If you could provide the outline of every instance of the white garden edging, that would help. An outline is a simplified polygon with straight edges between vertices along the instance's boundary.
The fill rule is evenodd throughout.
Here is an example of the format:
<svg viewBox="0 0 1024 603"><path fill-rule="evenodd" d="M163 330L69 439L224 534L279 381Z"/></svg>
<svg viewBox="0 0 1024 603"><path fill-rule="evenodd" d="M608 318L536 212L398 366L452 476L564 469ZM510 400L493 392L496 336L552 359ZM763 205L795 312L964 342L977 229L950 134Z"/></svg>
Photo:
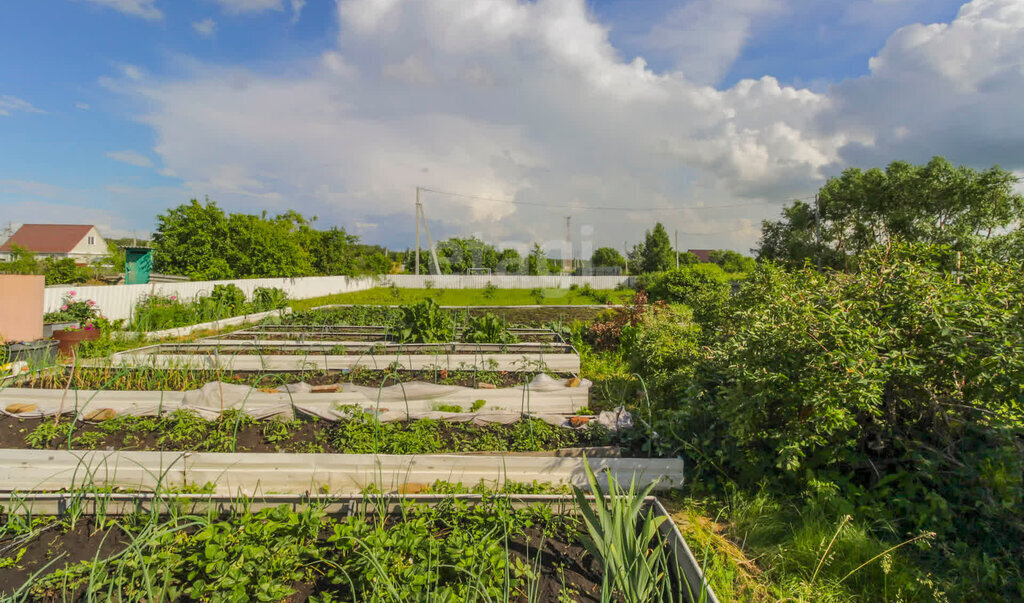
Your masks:
<svg viewBox="0 0 1024 603"><path fill-rule="evenodd" d="M0 491L29 491L112 487L133 490L144 490L192 487L214 484L214 493L253 496L269 493L306 493L355 494L374 486L382 492L415 491L438 481L475 485L482 482L496 488L510 482L584 486L586 482L583 458L569 457L519 456L514 454L424 455L139 452L65 451L0 449ZM657 489L663 490L683 485L684 461L677 459L593 458L586 460L602 480L604 469L609 470L621 484L631 483L634 477L640 486L657 481Z"/></svg>
<svg viewBox="0 0 1024 603"><path fill-rule="evenodd" d="M138 333L134 332L117 332L119 338L124 339L138 338L142 340L159 340L163 339L185 337L197 331L210 330L219 330L227 327L256 322L275 315L284 316L291 314L293 310L289 307L286 308L236 316L192 325L156 331Z"/></svg>

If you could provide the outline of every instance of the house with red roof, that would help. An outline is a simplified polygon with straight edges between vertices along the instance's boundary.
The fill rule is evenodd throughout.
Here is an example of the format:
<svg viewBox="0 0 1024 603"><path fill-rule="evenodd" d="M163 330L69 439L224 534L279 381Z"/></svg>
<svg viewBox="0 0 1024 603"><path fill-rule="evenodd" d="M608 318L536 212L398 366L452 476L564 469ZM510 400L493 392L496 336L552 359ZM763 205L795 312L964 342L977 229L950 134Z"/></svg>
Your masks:
<svg viewBox="0 0 1024 603"><path fill-rule="evenodd" d="M52 257L56 259L71 258L77 263L84 264L109 254L107 244L94 225L44 224L24 224L8 239L0 247L0 261L10 261L14 246L20 246L34 253L39 258Z"/></svg>
<svg viewBox="0 0 1024 603"><path fill-rule="evenodd" d="M713 250L707 249L689 249L688 252L694 255L703 263L710 263L710 255Z"/></svg>

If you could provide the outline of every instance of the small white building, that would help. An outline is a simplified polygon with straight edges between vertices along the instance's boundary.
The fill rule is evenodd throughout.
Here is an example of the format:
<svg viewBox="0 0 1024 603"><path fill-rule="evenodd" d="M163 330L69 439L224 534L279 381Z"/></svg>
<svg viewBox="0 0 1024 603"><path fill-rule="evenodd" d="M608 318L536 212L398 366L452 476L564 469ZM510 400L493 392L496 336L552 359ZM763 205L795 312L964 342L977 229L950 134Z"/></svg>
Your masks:
<svg viewBox="0 0 1024 603"><path fill-rule="evenodd" d="M25 248L40 258L52 257L56 259L71 258L78 264L85 264L109 254L108 245L93 225L45 224L24 224L6 241L0 247L0 261L10 261L14 245Z"/></svg>

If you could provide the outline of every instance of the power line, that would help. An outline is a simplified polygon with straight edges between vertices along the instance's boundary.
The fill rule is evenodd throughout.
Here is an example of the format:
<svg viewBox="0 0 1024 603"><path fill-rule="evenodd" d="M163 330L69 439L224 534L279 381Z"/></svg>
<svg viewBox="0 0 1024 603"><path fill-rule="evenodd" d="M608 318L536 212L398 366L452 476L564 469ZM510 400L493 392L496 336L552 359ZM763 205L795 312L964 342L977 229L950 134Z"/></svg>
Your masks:
<svg viewBox="0 0 1024 603"><path fill-rule="evenodd" d="M421 191L454 197L500 203L553 208L580 210L653 212L665 211L705 210L760 206L764 202L755 202L707 206L652 207L591 206L587 206L564 204L556 204L494 198L475 195L456 193L420 187ZM804 200L813 199L813 196L797 198L791 200Z"/></svg>

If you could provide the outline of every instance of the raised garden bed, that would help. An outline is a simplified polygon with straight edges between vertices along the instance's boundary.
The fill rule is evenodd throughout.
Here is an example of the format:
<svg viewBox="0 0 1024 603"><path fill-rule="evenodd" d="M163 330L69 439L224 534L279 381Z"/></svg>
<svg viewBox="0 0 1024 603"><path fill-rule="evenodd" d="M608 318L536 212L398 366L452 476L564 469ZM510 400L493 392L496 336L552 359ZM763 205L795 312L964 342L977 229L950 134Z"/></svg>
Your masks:
<svg viewBox="0 0 1024 603"><path fill-rule="evenodd" d="M231 371L183 368L176 370L169 370L140 367L80 366L60 367L45 373L20 378L14 385L23 388L89 390L142 391L177 390L197 389L212 381L220 381L250 385L263 388L273 388L292 383L305 382L315 386L335 384L351 384L375 387L416 381L470 387L492 386L502 388L521 386L534 378L537 373L528 371L514 372L506 371L445 369L436 367L429 370L409 371L380 371L361 368L325 371L312 369L303 371L272 373L261 371Z"/></svg>
<svg viewBox="0 0 1024 603"><path fill-rule="evenodd" d="M64 495L32 495L18 499L22 514L9 521L0 538L18 543L18 560L0 570L0 582L8 594L57 599L102 595L131 598L130 593L145 593L148 599L203 599L231 592L238 598L298 601L375 600L540 601L600 601L613 582L606 560L588 552L586 524L578 514L580 499L550 496L505 496L483 495L326 498L269 497L264 500L230 500L204 495L151 496L71 493ZM681 535L656 499L649 498L637 509L662 522L644 546L661 561L660 601L716 601ZM56 501L60 515L44 516L42 509ZM20 519L30 512L37 515L31 523Z"/></svg>
<svg viewBox="0 0 1024 603"><path fill-rule="evenodd" d="M546 327L551 323L591 322L604 312L618 306L604 305L530 305L528 306L441 306L442 310L454 315L457 324L461 324L471 317L493 314L504 320L508 325L523 327ZM284 320L284 324L305 325L345 324L396 325L400 318L400 306L344 305L330 305L296 313Z"/></svg>
<svg viewBox="0 0 1024 603"><path fill-rule="evenodd" d="M398 342L400 333L393 327L373 325L285 325L263 324L218 336L203 338L203 342L222 340L246 340L254 342L273 341L304 341L316 342L322 345L335 345L356 342ZM561 336L551 329L537 328L514 328L506 329L518 342L562 342ZM456 339L461 340L465 329L456 327Z"/></svg>
<svg viewBox="0 0 1024 603"><path fill-rule="evenodd" d="M142 367L169 369L197 369L243 371L287 371L336 370L360 368L376 370L492 370L513 372L546 370L558 373L579 373L581 360L570 345L554 343L526 344L419 344L365 343L334 346L281 342L255 347L246 342L212 345L204 343L182 344L161 344L113 354L109 359L93 359L85 362L91 366Z"/></svg>
<svg viewBox="0 0 1024 603"><path fill-rule="evenodd" d="M360 413L349 419L331 422L313 419L279 420L260 420L236 411L226 411L217 420L208 420L188 411L180 410L156 416L109 415L98 409L89 416L102 421L89 421L66 417L57 422L50 417L24 419L0 414L0 449L191 451L200 452L278 452L364 454L429 454L475 452L548 452L575 447L604 447L624 441L622 436L610 432L593 421L593 427L569 429L554 426L537 419L520 418L509 424L482 424L425 419L408 422L378 423L370 415ZM591 450L590 455L620 456L619 448Z"/></svg>

